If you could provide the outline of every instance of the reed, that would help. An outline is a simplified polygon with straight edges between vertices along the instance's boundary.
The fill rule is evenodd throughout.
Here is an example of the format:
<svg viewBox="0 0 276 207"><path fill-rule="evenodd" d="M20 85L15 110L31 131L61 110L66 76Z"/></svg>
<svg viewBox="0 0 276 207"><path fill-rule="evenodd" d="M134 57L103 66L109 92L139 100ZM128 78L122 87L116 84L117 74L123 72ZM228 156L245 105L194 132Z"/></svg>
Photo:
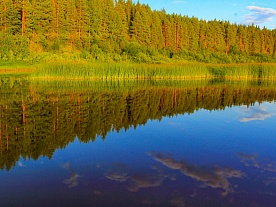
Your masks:
<svg viewBox="0 0 276 207"><path fill-rule="evenodd" d="M53 63L42 66L37 68L36 72L32 73L30 77L32 78L47 79L84 79L88 80L93 79L109 80L132 79L140 80L151 79L188 79L205 78L213 76L209 73L208 68L203 65L185 64L145 64L115 63L111 64L105 63L100 64L98 63L73 63Z"/></svg>
<svg viewBox="0 0 276 207"><path fill-rule="evenodd" d="M72 80L76 79L80 80L179 80L202 79L217 78L215 77L230 79L238 79L242 80L247 79L269 79L271 80L276 78L276 64L211 64L189 63L161 64L144 64L122 63L99 63L77 62L60 62L56 63L51 63L37 67L36 71L31 73L30 78L33 79L45 79Z"/></svg>
<svg viewBox="0 0 276 207"><path fill-rule="evenodd" d="M268 79L272 80L276 78L276 64L231 64L227 65L218 65L208 66L212 74L216 77L223 77L229 79L242 79L240 80L249 79Z"/></svg>

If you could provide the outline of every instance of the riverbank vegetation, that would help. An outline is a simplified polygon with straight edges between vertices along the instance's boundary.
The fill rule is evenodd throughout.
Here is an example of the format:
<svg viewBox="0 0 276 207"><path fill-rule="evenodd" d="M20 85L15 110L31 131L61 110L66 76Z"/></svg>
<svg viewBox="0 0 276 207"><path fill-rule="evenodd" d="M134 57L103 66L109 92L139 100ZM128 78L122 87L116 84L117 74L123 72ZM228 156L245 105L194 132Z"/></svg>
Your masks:
<svg viewBox="0 0 276 207"><path fill-rule="evenodd" d="M21 77L25 76L31 79L66 80L186 80L218 78L242 80L251 79L255 79L272 80L276 79L276 63L267 63L223 64L188 63L179 62L177 63L152 64L127 62L123 63L105 63L81 61L59 61L55 62L50 62L31 65L18 63L7 63L0 65L0 77L7 76Z"/></svg>
<svg viewBox="0 0 276 207"><path fill-rule="evenodd" d="M58 79L62 80L69 79L101 80L124 80L128 79L143 80L172 80L195 79L226 78L224 79L276 79L276 64L206 64L194 63L150 64L141 64L111 63L113 64L105 63L94 63L78 62L80 63L73 62L65 63L61 62L61 63L50 63L40 67L29 76L32 79Z"/></svg>
<svg viewBox="0 0 276 207"><path fill-rule="evenodd" d="M25 0L14 1L10 0L1 0L0 5L0 62L14 61L26 62L30 64L52 61L75 61L84 60L90 62L127 62L144 63L185 62L224 63L245 63L276 62L276 31L252 25L240 25L218 20L209 21L177 14L167 14L165 10L152 10L147 4L135 3L130 0L74 0L70 1L62 0L39 0L35 1Z"/></svg>

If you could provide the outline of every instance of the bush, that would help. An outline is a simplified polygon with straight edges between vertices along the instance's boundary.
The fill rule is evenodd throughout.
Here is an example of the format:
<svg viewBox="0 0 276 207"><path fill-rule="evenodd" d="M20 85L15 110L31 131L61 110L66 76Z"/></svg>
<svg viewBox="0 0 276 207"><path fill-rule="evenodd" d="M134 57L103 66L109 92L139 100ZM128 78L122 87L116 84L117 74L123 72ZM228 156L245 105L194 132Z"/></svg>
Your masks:
<svg viewBox="0 0 276 207"><path fill-rule="evenodd" d="M7 35L3 34L1 35L0 36L0 46L1 44L0 51L0 58L3 60L22 60L22 58L29 55L30 53L29 46L29 42L27 38L23 37L20 35Z"/></svg>
<svg viewBox="0 0 276 207"><path fill-rule="evenodd" d="M141 47L138 43L134 42L130 42L132 43L128 44L124 50L124 52L133 57L134 57L140 52L142 52Z"/></svg>
<svg viewBox="0 0 276 207"><path fill-rule="evenodd" d="M145 54L141 52L139 52L134 58L133 56L133 60L138 63L150 63L151 62L151 58Z"/></svg>

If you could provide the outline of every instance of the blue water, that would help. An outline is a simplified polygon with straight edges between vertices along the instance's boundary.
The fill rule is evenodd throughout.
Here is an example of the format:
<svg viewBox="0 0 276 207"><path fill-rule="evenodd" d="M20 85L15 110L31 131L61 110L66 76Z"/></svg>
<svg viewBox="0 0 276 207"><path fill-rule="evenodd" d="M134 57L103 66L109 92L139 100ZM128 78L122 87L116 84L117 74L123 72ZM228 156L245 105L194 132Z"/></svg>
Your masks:
<svg viewBox="0 0 276 207"><path fill-rule="evenodd" d="M95 142L85 143L80 143L77 137L74 142L64 149L57 150L51 160L42 157L35 161L20 159L14 168L8 172L0 171L0 206L120 206L254 206L276 206L276 126L276 104L266 102L261 104L257 103L249 107L243 106L228 108L222 111L214 111L200 110L192 114L179 115L172 117L163 117L161 121L155 120L149 120L146 125L124 131L109 133L104 141L99 136Z"/></svg>

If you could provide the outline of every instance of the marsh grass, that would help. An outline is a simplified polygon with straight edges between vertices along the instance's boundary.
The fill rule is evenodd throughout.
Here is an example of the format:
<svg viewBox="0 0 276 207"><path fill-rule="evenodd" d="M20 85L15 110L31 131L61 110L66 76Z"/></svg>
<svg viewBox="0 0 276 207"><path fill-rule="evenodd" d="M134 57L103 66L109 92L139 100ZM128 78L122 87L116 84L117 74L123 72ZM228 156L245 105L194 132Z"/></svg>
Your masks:
<svg viewBox="0 0 276 207"><path fill-rule="evenodd" d="M140 80L151 79L156 80L161 79L165 80L176 79L188 79L207 78L212 76L204 65L185 64L146 64L114 63L110 64L106 63L99 64L91 63L52 63L41 67L36 72L31 75L31 78L50 79L84 79L89 80L93 79L110 80L119 80L123 79L134 80Z"/></svg>
<svg viewBox="0 0 276 207"><path fill-rule="evenodd" d="M53 62L42 65L37 65L35 72L33 69L30 73L30 79L42 79L73 80L190 80L201 79L220 78L240 80L261 79L267 79L271 80L276 79L276 64L212 64L190 63L178 63L156 64L146 64L124 63L93 63L78 61L67 62L60 61L58 62Z"/></svg>
<svg viewBox="0 0 276 207"><path fill-rule="evenodd" d="M223 77L227 79L242 79L240 80L249 79L268 79L272 80L276 78L276 64L230 64L226 65L216 65L206 66L209 67L209 70L214 77Z"/></svg>

